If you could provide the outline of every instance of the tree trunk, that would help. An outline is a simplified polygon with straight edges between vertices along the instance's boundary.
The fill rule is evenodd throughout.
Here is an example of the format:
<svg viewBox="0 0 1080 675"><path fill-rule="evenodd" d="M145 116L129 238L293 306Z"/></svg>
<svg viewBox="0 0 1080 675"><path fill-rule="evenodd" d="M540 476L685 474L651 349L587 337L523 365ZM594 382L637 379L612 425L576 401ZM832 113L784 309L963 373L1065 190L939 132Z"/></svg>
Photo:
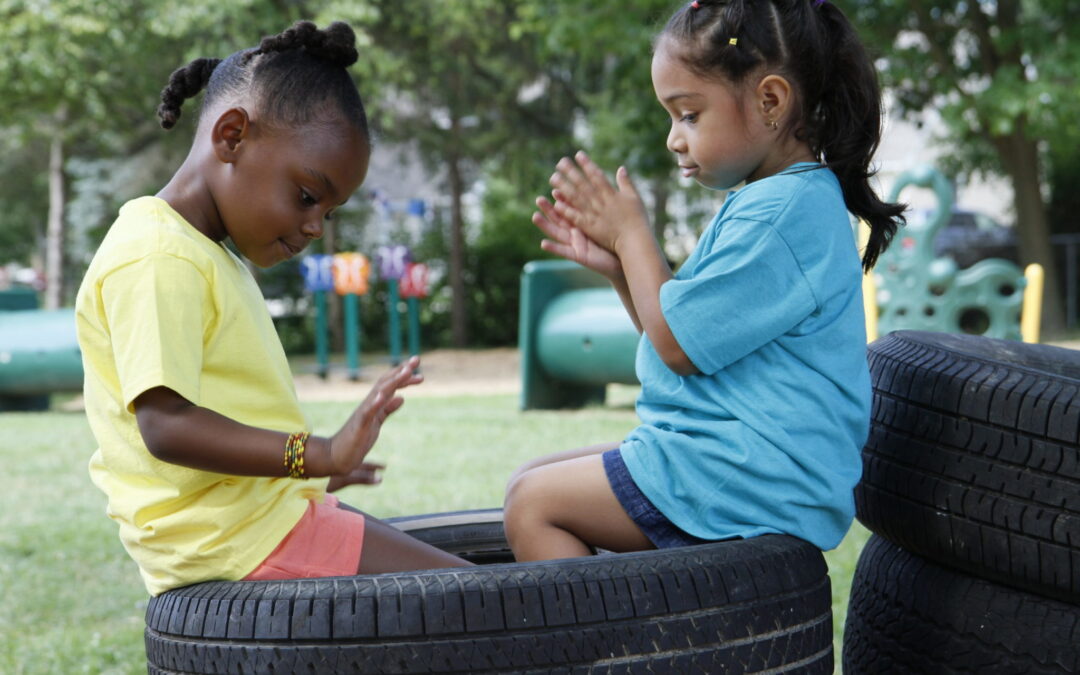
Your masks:
<svg viewBox="0 0 1080 675"><path fill-rule="evenodd" d="M327 319L329 326L329 342L331 351L344 351L344 341L341 298L336 292L327 292ZM324 221L323 244L323 253L334 256L338 251L336 227L334 221Z"/></svg>
<svg viewBox="0 0 1080 675"><path fill-rule="evenodd" d="M1041 175L1038 150L1036 142L1026 137L1025 126L1021 120L1011 135L993 138L1013 186L1021 260L1023 264L1038 263L1043 267L1045 274L1041 330L1042 340L1061 338L1065 331L1064 312L1056 261L1050 239L1050 231L1041 190Z"/></svg>
<svg viewBox="0 0 1080 675"><path fill-rule="evenodd" d="M467 303L465 293L464 268L464 223L462 200L465 189L460 163L460 158L456 155L451 155L448 162L448 175L451 193L450 261L449 270L452 295L451 316L452 342L455 347L462 348L468 344L467 325ZM458 129L456 117L453 122L452 131L456 136Z"/></svg>
<svg viewBox="0 0 1080 675"><path fill-rule="evenodd" d="M54 132L50 150L49 173L49 205L47 217L45 248L45 288L44 305L46 309L57 309L62 305L64 297L64 246L65 242L64 209L65 204L64 153L62 135L58 130ZM62 125L64 116L62 112L58 115L58 122Z"/></svg>
<svg viewBox="0 0 1080 675"><path fill-rule="evenodd" d="M670 196L669 177L666 176L652 180L652 191L654 196L653 215L653 227L656 238L660 244L661 250L664 248L666 228L669 222L667 207Z"/></svg>

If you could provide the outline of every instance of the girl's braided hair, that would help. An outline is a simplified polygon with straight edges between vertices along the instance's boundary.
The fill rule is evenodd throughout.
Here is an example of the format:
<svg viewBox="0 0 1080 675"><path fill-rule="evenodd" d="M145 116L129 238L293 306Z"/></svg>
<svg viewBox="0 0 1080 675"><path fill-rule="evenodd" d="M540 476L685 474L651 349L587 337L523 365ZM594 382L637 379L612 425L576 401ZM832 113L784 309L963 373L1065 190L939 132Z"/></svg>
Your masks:
<svg viewBox="0 0 1080 675"><path fill-rule="evenodd" d="M881 201L868 183L874 173L869 164L880 140L882 116L881 91L873 64L844 13L828 0L699 0L676 11L656 40L672 39L681 60L701 77L721 77L737 86L763 66L787 78L796 89L796 112L790 124L797 137L807 142L818 161L830 167L839 179L848 211L869 224L870 236L863 257L863 268L869 272L902 223L905 206Z"/></svg>
<svg viewBox="0 0 1080 675"><path fill-rule="evenodd" d="M220 100L248 94L269 123L290 127L337 119L334 113L341 113L369 138L366 114L355 84L346 69L358 60L354 30L343 22L333 22L323 31L308 21L300 21L278 35L264 37L257 48L238 51L225 59L199 58L173 72L167 86L163 89L157 113L165 130L172 128L180 117L182 103L207 88L201 109L205 110Z"/></svg>

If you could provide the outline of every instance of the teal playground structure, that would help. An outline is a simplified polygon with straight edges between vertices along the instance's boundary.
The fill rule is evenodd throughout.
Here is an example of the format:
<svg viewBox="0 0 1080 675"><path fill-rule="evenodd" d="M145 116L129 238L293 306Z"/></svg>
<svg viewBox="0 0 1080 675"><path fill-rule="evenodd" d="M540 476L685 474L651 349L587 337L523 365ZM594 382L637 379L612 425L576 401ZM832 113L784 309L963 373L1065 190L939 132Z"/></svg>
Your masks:
<svg viewBox="0 0 1080 675"><path fill-rule="evenodd" d="M81 356L76 337L74 309L37 310L36 294L28 290L0 291L0 412L9 411L43 410L48 408L51 394L59 392L76 392L82 390L83 372Z"/></svg>
<svg viewBox="0 0 1080 675"><path fill-rule="evenodd" d="M617 294L604 277L575 263L559 260L531 262L525 265L521 278L521 306L519 320L519 341L522 387L520 406L522 410L564 408L604 402L607 383L636 384L635 357L639 335Z"/></svg>
<svg viewBox="0 0 1080 675"><path fill-rule="evenodd" d="M877 332L881 335L900 329L972 334L1002 339L1038 341L1029 337L1038 333L1037 306L1041 299L1041 286L1029 288L1031 275L1041 276L1041 269L1024 271L1008 260L993 258L981 260L962 270L951 257L935 256L934 241L949 220L954 206L953 189L945 176L931 166L923 166L904 173L897 179L888 201L897 201L902 191L912 186L931 189L937 198L937 209L924 221L913 221L899 231L890 247L880 257L873 276L877 314ZM1022 336L1021 312L1034 315L1034 330L1029 328ZM1037 290L1035 299L1027 290Z"/></svg>

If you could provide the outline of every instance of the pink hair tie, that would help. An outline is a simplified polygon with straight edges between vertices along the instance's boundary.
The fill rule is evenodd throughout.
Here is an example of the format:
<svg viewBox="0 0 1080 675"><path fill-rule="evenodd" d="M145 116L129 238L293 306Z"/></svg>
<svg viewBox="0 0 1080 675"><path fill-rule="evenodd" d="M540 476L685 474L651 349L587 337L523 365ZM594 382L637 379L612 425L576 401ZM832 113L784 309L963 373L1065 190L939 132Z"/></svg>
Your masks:
<svg viewBox="0 0 1080 675"><path fill-rule="evenodd" d="M691 3L690 7L693 9L698 9L700 8L700 4L698 0L694 0Z"/></svg>

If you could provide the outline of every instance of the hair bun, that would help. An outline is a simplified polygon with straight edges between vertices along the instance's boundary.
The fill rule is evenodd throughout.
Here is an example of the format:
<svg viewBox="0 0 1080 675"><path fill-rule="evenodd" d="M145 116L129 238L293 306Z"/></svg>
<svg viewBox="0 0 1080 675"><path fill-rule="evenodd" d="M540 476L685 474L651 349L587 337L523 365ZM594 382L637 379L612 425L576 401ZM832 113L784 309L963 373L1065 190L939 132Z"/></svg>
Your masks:
<svg viewBox="0 0 1080 675"><path fill-rule="evenodd" d="M261 42L258 51L264 53L303 48L315 57L342 67L352 66L358 59L355 34L349 25L343 22L333 22L324 30L319 30L312 21L298 21L279 35L264 37Z"/></svg>

